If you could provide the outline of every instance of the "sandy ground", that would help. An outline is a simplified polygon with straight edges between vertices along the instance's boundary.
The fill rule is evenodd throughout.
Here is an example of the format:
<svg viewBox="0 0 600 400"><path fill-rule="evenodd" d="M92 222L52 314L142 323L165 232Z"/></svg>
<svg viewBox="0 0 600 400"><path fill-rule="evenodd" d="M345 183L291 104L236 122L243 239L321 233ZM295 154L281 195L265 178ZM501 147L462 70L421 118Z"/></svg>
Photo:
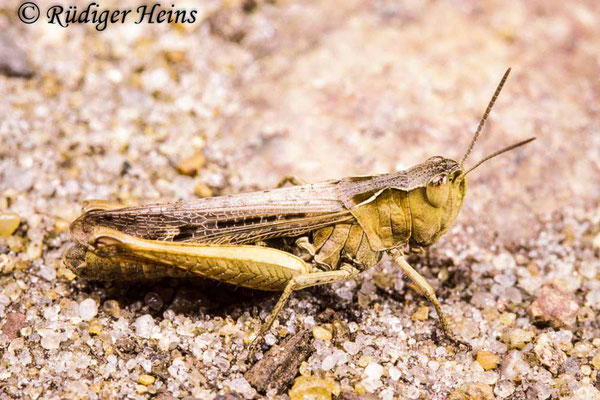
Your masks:
<svg viewBox="0 0 600 400"><path fill-rule="evenodd" d="M460 159L504 69L514 68L470 160L475 161L504 145L536 135L537 142L490 162L472 174L467 199L456 225L426 256L411 256L411 263L433 284L458 333L474 347L470 352L439 340L434 313L388 260L353 281L296 293L267 340L270 344L316 324L315 340L297 375L314 377L325 397L401 399L503 399L600 398L600 260L600 41L600 6L593 0L569 4L559 1L504 2L500 1L323 1L174 3L179 8L198 9L196 24L118 24L98 33L92 25L55 26L42 20L27 26L16 19L17 1L0 3L0 30L4 41L0 64L18 61L15 68L31 78L12 76L3 65L0 86L0 213L17 213L21 225L7 238L0 238L0 398L48 399L69 398L201 398L286 398L293 382L259 394L244 377L246 342L260 316L264 319L278 297L224 288L199 290L197 285L170 280L144 284L93 283L77 278L61 265L61 254L69 243L68 224L79 214L83 200L96 198L132 203L186 199L273 187L282 175L295 174L311 182L347 176L380 173L407 168L435 154ZM335 310L338 329L314 319L327 306ZM192 156L192 177L176 168ZM119 8L137 8L136 2L118 2ZM4 231L13 217L4 215ZM54 3L38 2L42 11ZM116 9L116 1L101 4Z"/></svg>

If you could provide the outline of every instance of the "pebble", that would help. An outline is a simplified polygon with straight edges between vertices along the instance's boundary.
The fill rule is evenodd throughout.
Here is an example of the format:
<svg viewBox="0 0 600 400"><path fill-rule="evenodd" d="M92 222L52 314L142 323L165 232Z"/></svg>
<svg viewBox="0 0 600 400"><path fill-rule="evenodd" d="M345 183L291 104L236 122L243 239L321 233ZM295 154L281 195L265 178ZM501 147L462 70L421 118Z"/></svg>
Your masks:
<svg viewBox="0 0 600 400"><path fill-rule="evenodd" d="M532 341L535 336L534 332L518 328L509 332L508 337L508 343L511 348L522 349L528 343Z"/></svg>
<svg viewBox="0 0 600 400"><path fill-rule="evenodd" d="M80 316L83 321L89 321L93 319L97 315L98 311L98 306L94 299L89 298L82 301L79 305L79 312Z"/></svg>
<svg viewBox="0 0 600 400"><path fill-rule="evenodd" d="M177 164L177 168L179 173L183 175L194 176L197 172L199 170L204 166L206 161L204 155L197 153L197 154L182 160Z"/></svg>
<svg viewBox="0 0 600 400"><path fill-rule="evenodd" d="M600 233L598 234L597 234L593 240L593 247L597 249L600 249Z"/></svg>
<svg viewBox="0 0 600 400"><path fill-rule="evenodd" d="M597 352L593 357L591 361L591 363L594 367L596 370L600 370L600 352Z"/></svg>
<svg viewBox="0 0 600 400"><path fill-rule="evenodd" d="M89 324L89 332L92 334L98 335L99 334L102 332L103 326L102 322L97 319L92 319Z"/></svg>
<svg viewBox="0 0 600 400"><path fill-rule="evenodd" d="M317 339L325 341L331 341L333 337L332 331L326 327L322 325L318 325L313 328L312 333L314 338Z"/></svg>
<svg viewBox="0 0 600 400"><path fill-rule="evenodd" d="M350 341L345 341L342 346L347 353L351 355L354 355L358 353L360 349L360 345L358 343Z"/></svg>
<svg viewBox="0 0 600 400"><path fill-rule="evenodd" d="M47 281L51 282L56 279L57 274L56 270L52 266L42 265L40 268L39 275L44 279Z"/></svg>
<svg viewBox="0 0 600 400"><path fill-rule="evenodd" d="M0 74L1 74L11 77L31 78L35 74L29 62L24 51L15 44L21 41L19 37L15 36L13 41L13 37L4 32L0 32Z"/></svg>
<svg viewBox="0 0 600 400"><path fill-rule="evenodd" d="M14 270L15 266L14 260L7 254L0 254L0 275L7 275L11 273Z"/></svg>
<svg viewBox="0 0 600 400"><path fill-rule="evenodd" d="M515 391L515 387L513 383L505 380L506 381L501 381L497 383L494 389L494 392L497 396L501 398L505 398L511 396L514 392Z"/></svg>
<svg viewBox="0 0 600 400"><path fill-rule="evenodd" d="M527 374L530 369L529 364L525 361L521 352L516 350L513 350L505 356L502 361L501 368L501 375L503 379L510 380L518 380L522 377Z"/></svg>
<svg viewBox="0 0 600 400"><path fill-rule="evenodd" d="M316 377L301 376L295 379L293 387L289 390L288 394L291 400L331 400L333 394L339 394L340 389L336 383L329 379L324 379Z"/></svg>
<svg viewBox="0 0 600 400"><path fill-rule="evenodd" d="M479 382L473 382L464 385L459 388L455 389L449 396L449 400L494 400L495 398L494 393L492 389L489 385Z"/></svg>
<svg viewBox="0 0 600 400"><path fill-rule="evenodd" d="M157 311L161 310L164 305L164 302L159 294L154 292L149 292L145 295L144 300L145 304L149 306L153 310Z"/></svg>
<svg viewBox="0 0 600 400"><path fill-rule="evenodd" d="M589 307L585 306L580 308L577 314L577 321L580 323L590 322L595 321L596 317L595 312Z"/></svg>
<svg viewBox="0 0 600 400"><path fill-rule="evenodd" d="M205 182L200 181L199 180L194 187L194 192L198 197L205 198L213 197L214 194L213 191Z"/></svg>
<svg viewBox="0 0 600 400"><path fill-rule="evenodd" d="M358 363L359 366L365 368L372 362L373 358L372 356L371 356L364 355L359 358Z"/></svg>
<svg viewBox="0 0 600 400"><path fill-rule="evenodd" d="M415 320L420 321L424 321L428 319L429 315L429 307L425 306L420 306L415 313L412 314L412 319Z"/></svg>
<svg viewBox="0 0 600 400"><path fill-rule="evenodd" d="M154 383L156 379L154 376L146 374L141 374L140 376L139 374L138 381L139 383L146 386L150 385Z"/></svg>
<svg viewBox="0 0 600 400"><path fill-rule="evenodd" d="M18 214L10 212L0 212L0 237L7 238L11 236L15 232L19 225L21 220Z"/></svg>
<svg viewBox="0 0 600 400"><path fill-rule="evenodd" d="M499 315L499 321L503 324L507 326L511 326L515 323L516 319L516 314L511 312L505 312Z"/></svg>
<svg viewBox="0 0 600 400"><path fill-rule="evenodd" d="M580 341L574 344L571 354L577 357L578 358L584 358L589 357L589 356L591 352L591 345L589 342L585 341Z"/></svg>
<svg viewBox="0 0 600 400"><path fill-rule="evenodd" d="M551 285L544 285L541 290L537 298L532 304L529 309L529 313L534 320L539 322L548 323L556 329L573 326L576 322L576 318L579 307L572 295L566 293Z"/></svg>
<svg viewBox="0 0 600 400"><path fill-rule="evenodd" d="M567 359L565 352L561 350L560 345L556 342L547 334L543 333L536 338L536 343L533 350L539 362L547 368L552 374L556 375L562 368Z"/></svg>
<svg viewBox="0 0 600 400"><path fill-rule="evenodd" d="M224 385L233 391L243 396L248 399L251 399L255 397L256 392L245 378L241 377L239 378L235 378L224 382ZM223 400L230 400L228 399L234 400L234 397L230 397ZM238 395L237 398L241 399Z"/></svg>
<svg viewBox="0 0 600 400"><path fill-rule="evenodd" d="M495 369L498 365L500 358L499 356L489 351L483 351L481 350L477 352L476 360L481 366L484 370L488 370Z"/></svg>
<svg viewBox="0 0 600 400"><path fill-rule="evenodd" d="M150 314L146 314L137 318L134 323L135 330L137 335L143 338L149 338L155 326L154 320Z"/></svg>
<svg viewBox="0 0 600 400"><path fill-rule="evenodd" d="M600 288L598 288L589 291L586 296L586 305L587 305L595 309L600 310Z"/></svg>
<svg viewBox="0 0 600 400"><path fill-rule="evenodd" d="M113 317L118 318L120 315L120 307L119 303L115 300L108 300L104 302L103 307L104 311Z"/></svg>
<svg viewBox="0 0 600 400"><path fill-rule="evenodd" d="M374 362L370 362L366 367L363 374L367 379L377 380L380 379L383 374L384 370L383 366L379 364Z"/></svg>
<svg viewBox="0 0 600 400"><path fill-rule="evenodd" d="M11 312L6 315L6 321L2 328L2 332L9 340L13 340L17 337L17 333L21 330L26 321L26 317L23 313L15 312Z"/></svg>
<svg viewBox="0 0 600 400"><path fill-rule="evenodd" d="M394 366L391 366L389 369L389 375L392 380L397 381L399 380L402 375L401 370Z"/></svg>
<svg viewBox="0 0 600 400"><path fill-rule="evenodd" d="M330 354L324 358L321 364L321 369L325 370L323 371L328 371L335 367L337 363L337 358L334 354Z"/></svg>
<svg viewBox="0 0 600 400"><path fill-rule="evenodd" d="M41 343L40 343L43 348L47 350L52 350L57 349L59 348L62 341L61 335L55 332L51 331L47 332L45 332L43 336L40 332L40 336L42 336Z"/></svg>

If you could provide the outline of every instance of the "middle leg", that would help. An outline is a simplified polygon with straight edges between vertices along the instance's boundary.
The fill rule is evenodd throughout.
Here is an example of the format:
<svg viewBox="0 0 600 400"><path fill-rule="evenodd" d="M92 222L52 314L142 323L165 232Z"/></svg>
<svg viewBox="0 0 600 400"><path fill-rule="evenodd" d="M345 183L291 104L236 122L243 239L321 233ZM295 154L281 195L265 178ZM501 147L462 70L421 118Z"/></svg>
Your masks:
<svg viewBox="0 0 600 400"><path fill-rule="evenodd" d="M297 290L317 285L326 284L348 279L357 275L361 271L345 263L339 270L312 273L296 276L290 280L272 311L267 319L262 325L259 332L251 345L249 358L251 358L257 346L270 328L292 293Z"/></svg>
<svg viewBox="0 0 600 400"><path fill-rule="evenodd" d="M470 349L471 347L469 344L455 337L452 333L447 319L441 308L441 305L436 296L435 292L426 279L422 276L405 260L402 252L396 249L389 251L394 260L408 277L418 288L425 297L433 304L437 314L443 331L447 339L454 343L460 344Z"/></svg>

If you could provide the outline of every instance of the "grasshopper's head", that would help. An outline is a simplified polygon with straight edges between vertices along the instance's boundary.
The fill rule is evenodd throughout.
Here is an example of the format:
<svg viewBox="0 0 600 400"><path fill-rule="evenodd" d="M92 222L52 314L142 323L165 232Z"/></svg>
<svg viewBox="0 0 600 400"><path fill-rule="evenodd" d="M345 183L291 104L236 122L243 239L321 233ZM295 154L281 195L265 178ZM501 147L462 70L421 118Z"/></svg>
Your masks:
<svg viewBox="0 0 600 400"><path fill-rule="evenodd" d="M409 203L412 219L412 232L410 242L411 246L420 247L426 247L436 242L450 227L458 215L464 201L466 193L466 175L484 162L501 154L533 141L536 138L531 138L506 147L489 155L465 171L464 164L475 144L486 120L510 72L510 67L505 73L492 98L482 118L471 142L460 162L441 157L432 157L417 167L426 177L426 185L411 191L409 195Z"/></svg>
<svg viewBox="0 0 600 400"><path fill-rule="evenodd" d="M408 195L409 204L412 222L412 231L410 241L411 247L426 247L436 242L441 236L445 234L456 218L462 206L466 192L466 183L461 165L457 162L451 159L436 156L430 158L415 168L420 170L419 172L427 177L424 186L411 190Z"/></svg>

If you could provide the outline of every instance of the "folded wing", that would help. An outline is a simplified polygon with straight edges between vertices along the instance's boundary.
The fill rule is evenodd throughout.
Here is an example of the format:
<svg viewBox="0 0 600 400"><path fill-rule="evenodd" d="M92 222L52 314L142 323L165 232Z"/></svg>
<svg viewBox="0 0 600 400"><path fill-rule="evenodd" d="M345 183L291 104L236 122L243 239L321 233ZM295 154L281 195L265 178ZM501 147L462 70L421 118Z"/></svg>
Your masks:
<svg viewBox="0 0 600 400"><path fill-rule="evenodd" d="M206 244L244 244L279 237L295 237L319 228L355 219L336 194L334 182L319 183L248 193L195 200L196 201L157 204L108 210L96 210L83 214L80 226L105 226L143 239Z"/></svg>

